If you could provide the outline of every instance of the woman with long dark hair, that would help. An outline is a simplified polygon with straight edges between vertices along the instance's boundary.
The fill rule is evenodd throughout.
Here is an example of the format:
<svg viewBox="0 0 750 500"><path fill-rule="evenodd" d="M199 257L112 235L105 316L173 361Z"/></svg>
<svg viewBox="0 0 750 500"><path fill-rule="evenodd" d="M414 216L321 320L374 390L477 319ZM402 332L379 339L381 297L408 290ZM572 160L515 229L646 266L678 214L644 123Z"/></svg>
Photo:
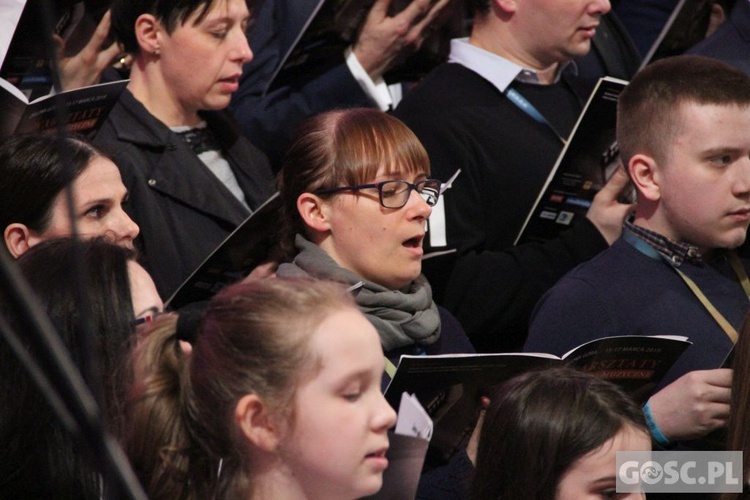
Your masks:
<svg viewBox="0 0 750 500"><path fill-rule="evenodd" d="M117 435L123 427L122 413L128 379L127 354L134 344L136 320L150 318L164 307L153 282L143 268L136 263L134 251L100 238L84 241L63 238L40 242L15 261L41 307L45 311L72 359L100 404L105 430ZM0 400L6 402L0 416L0 488L3 498L66 498L101 499L103 487L97 465L81 439L70 435L32 380L25 367L4 340L0 343ZM8 322L32 357L43 361L23 326L27 325L18 315L3 292L0 296L0 313Z"/></svg>

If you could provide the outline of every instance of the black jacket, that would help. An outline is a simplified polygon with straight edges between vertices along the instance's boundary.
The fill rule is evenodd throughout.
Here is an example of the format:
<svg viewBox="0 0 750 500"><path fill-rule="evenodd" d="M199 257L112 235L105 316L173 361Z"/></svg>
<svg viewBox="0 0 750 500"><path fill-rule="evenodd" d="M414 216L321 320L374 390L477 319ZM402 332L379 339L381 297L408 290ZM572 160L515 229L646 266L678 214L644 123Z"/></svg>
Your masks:
<svg viewBox="0 0 750 500"><path fill-rule="evenodd" d="M126 211L140 227L139 245L144 265L153 278L161 296L165 301L195 269L250 213L203 163L185 142L154 116L126 89L93 141L111 157L118 166L130 196ZM233 171L251 209L256 208L272 194L274 181L267 158L244 137L228 113L213 111L201 114L220 142L223 152Z"/></svg>

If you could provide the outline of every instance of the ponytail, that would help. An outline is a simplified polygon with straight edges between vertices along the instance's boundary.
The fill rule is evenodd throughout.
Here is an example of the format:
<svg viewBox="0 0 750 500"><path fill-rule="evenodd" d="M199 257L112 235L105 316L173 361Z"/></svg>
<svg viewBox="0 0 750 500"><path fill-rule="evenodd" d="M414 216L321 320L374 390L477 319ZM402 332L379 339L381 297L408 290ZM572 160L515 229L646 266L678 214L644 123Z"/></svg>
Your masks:
<svg viewBox="0 0 750 500"><path fill-rule="evenodd" d="M188 482L190 435L183 417L183 392L187 377L188 356L182 352L176 335L177 315L158 316L133 351L132 359L133 383L127 399L127 425L122 439L125 450L130 459L135 472L152 499L166 499L189 498Z"/></svg>

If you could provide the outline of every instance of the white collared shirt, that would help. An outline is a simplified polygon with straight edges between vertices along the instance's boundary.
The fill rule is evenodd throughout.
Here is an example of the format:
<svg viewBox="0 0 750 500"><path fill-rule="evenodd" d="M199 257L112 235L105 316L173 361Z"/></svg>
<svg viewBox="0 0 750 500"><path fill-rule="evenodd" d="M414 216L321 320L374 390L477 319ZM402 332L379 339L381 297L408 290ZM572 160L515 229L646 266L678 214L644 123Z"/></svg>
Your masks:
<svg viewBox="0 0 750 500"><path fill-rule="evenodd" d="M468 38L451 39L451 47L448 62L458 63L480 75L495 86L501 93L505 92L512 82L517 80L524 83L542 84L535 70L518 65L501 56L470 44ZM555 83L559 80L563 71L570 66L572 71L578 71L573 61L568 61L561 64L555 77Z"/></svg>

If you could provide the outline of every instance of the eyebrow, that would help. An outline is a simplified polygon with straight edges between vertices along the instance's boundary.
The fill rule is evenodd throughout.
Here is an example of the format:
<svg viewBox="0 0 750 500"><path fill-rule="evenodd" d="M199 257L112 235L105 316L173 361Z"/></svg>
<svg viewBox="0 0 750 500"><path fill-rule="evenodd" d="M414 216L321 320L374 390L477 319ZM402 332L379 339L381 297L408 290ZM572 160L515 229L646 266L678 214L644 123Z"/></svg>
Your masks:
<svg viewBox="0 0 750 500"><path fill-rule="evenodd" d="M96 198L98 199L88 200L82 203L82 205L87 206L91 205L104 204L112 203L112 198Z"/></svg>
<svg viewBox="0 0 750 500"><path fill-rule="evenodd" d="M592 481L592 485L597 486L608 484L614 485L616 482L616 477L613 475L607 475L609 476L604 476L596 479Z"/></svg>
<svg viewBox="0 0 750 500"><path fill-rule="evenodd" d="M342 389L348 384L355 381L359 381L364 380L371 376L372 373L370 369L362 369L352 372L348 373L342 377L337 384L338 387Z"/></svg>
<svg viewBox="0 0 750 500"><path fill-rule="evenodd" d="M702 154L706 157L711 157L719 155L730 154L739 154L742 148L730 147L718 147L716 148L711 148L703 151Z"/></svg>
<svg viewBox="0 0 750 500"><path fill-rule="evenodd" d="M207 17L204 21L204 23L207 27L211 27L215 25L234 25L236 22L234 17L227 15L211 19ZM239 24L245 23L249 21L253 16L249 15L239 20Z"/></svg>
<svg viewBox="0 0 750 500"><path fill-rule="evenodd" d="M375 177L372 183L375 183L393 180L407 180L404 178L410 174L406 172L400 171L398 172L391 173L380 175ZM420 172L415 175L412 183L419 182L417 181L428 179L429 175L423 172Z"/></svg>

